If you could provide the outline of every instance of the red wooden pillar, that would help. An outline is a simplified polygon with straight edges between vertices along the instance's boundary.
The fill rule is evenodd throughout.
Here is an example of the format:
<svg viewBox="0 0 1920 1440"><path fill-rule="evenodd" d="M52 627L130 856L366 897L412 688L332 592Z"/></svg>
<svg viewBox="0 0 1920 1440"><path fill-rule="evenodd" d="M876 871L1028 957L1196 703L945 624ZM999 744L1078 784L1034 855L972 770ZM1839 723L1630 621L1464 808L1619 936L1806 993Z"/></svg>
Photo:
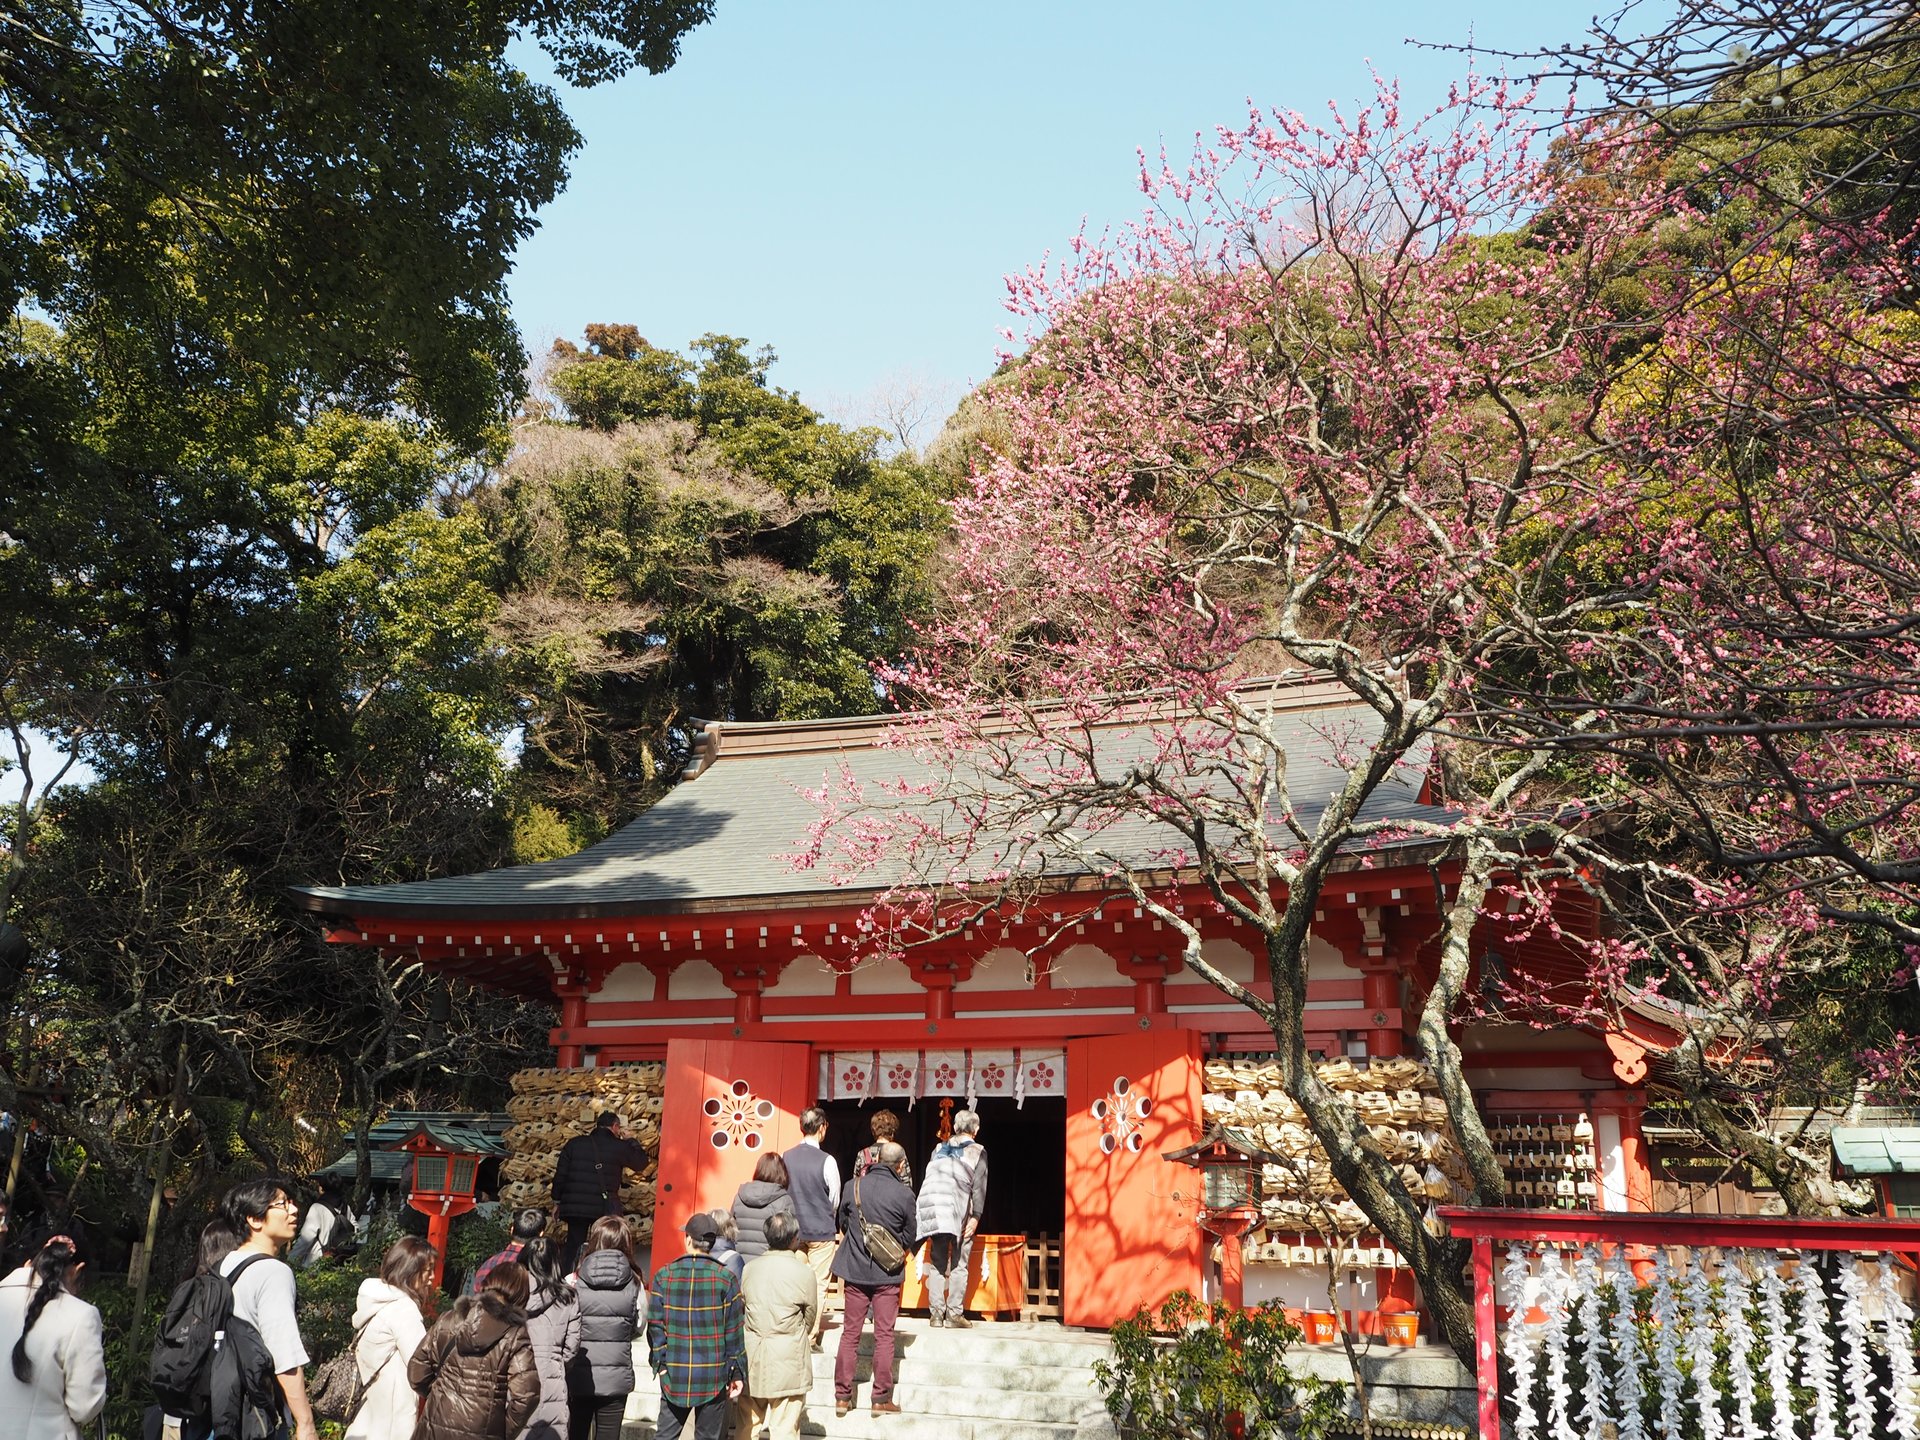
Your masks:
<svg viewBox="0 0 1920 1440"><path fill-rule="evenodd" d="M1376 1016L1384 1016L1400 1009L1400 975L1398 969L1390 965L1383 967L1370 965L1363 972L1363 999L1366 1008ZM1371 1057L1390 1057L1402 1055L1404 1048L1404 1033L1398 1026L1381 1025L1368 1030L1368 1052Z"/></svg>
<svg viewBox="0 0 1920 1440"><path fill-rule="evenodd" d="M1358 906L1332 913L1325 923L1316 925L1316 931L1337 947L1347 965L1362 973L1362 1001L1373 1023L1366 1032L1368 1055L1380 1057L1403 1055L1405 1047L1401 1010L1401 984L1404 960L1410 960L1415 947L1396 933L1405 927L1375 906Z"/></svg>
<svg viewBox="0 0 1920 1440"><path fill-rule="evenodd" d="M1501 1440L1499 1401L1497 1323L1495 1304L1495 1274L1492 1239L1486 1236L1477 1236L1471 1241L1475 1298L1475 1340L1478 1426L1481 1440Z"/></svg>
<svg viewBox="0 0 1920 1440"><path fill-rule="evenodd" d="M942 955L924 957L910 963L911 973L925 991L925 1019L935 1022L949 1020L954 1016L954 989L970 977L973 968L971 959L963 956Z"/></svg>
<svg viewBox="0 0 1920 1440"><path fill-rule="evenodd" d="M1167 980L1182 969L1182 961L1161 955L1149 956L1133 955L1117 962L1122 973L1135 983L1134 1013L1145 1016L1165 1013L1166 1006L1165 987Z"/></svg>
<svg viewBox="0 0 1920 1440"><path fill-rule="evenodd" d="M555 990L561 1005L560 1028L563 1038L556 1048L556 1065L563 1069L579 1068L583 1062L583 1047L578 1037L585 1028L586 985L579 983L562 983L556 979Z"/></svg>
<svg viewBox="0 0 1920 1440"><path fill-rule="evenodd" d="M1621 1172L1627 1211L1647 1213L1654 1209L1650 1164L1642 1126L1645 1098L1643 1091L1622 1089L1596 1095L1592 1104L1596 1115L1611 1115L1618 1124ZM1653 1278L1651 1252L1645 1246L1630 1246L1626 1253L1639 1284L1649 1284Z"/></svg>

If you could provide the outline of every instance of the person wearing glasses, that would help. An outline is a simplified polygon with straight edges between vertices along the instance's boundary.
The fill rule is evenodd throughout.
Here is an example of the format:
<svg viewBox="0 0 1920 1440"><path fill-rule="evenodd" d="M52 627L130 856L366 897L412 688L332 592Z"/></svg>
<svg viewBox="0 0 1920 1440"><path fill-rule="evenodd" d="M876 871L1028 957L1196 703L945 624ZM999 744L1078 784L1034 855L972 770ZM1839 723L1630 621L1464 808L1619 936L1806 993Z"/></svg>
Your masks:
<svg viewBox="0 0 1920 1440"><path fill-rule="evenodd" d="M237 1243L218 1263L219 1274L229 1277L249 1256L263 1256L261 1263L250 1265L233 1282L233 1315L254 1325L271 1356L284 1402L282 1434L290 1433L293 1440L317 1440L316 1424L305 1387L304 1368L309 1360L295 1316L296 1283L293 1269L278 1257L298 1233L299 1203L290 1196L287 1182L269 1176L235 1185L224 1197L215 1217Z"/></svg>

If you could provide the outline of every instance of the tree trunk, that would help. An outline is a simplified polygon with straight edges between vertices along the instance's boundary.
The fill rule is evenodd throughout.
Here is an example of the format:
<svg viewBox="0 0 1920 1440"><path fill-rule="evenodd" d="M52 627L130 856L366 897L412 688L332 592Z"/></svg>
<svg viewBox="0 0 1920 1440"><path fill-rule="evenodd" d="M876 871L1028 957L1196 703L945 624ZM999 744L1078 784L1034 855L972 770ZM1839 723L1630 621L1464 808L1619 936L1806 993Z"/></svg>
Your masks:
<svg viewBox="0 0 1920 1440"><path fill-rule="evenodd" d="M356 1100L360 1109L354 1132L355 1174L352 1196L352 1206L356 1215L365 1215L370 1202L372 1182L371 1166L370 1131L372 1126L373 1088L363 1075L357 1074L355 1084Z"/></svg>
<svg viewBox="0 0 1920 1440"><path fill-rule="evenodd" d="M1425 1201L1411 1195L1398 1172L1352 1107L1321 1082L1306 1051L1305 1017L1307 920L1313 910L1291 901L1266 940L1275 996L1271 1020L1284 1089L1304 1112L1308 1127L1327 1153L1330 1171L1358 1207L1407 1262L1425 1296L1439 1334L1470 1370L1476 1359L1473 1303L1465 1270L1468 1249L1458 1242L1430 1235L1424 1223Z"/></svg>
<svg viewBox="0 0 1920 1440"><path fill-rule="evenodd" d="M130 1279L134 1294L127 1341L127 1365L137 1372L142 1339L142 1327L167 1178L170 1169L180 1113L185 1108L187 1071L185 1042L177 1041L174 1082L159 1124L158 1147L153 1168L148 1210L138 1262Z"/></svg>

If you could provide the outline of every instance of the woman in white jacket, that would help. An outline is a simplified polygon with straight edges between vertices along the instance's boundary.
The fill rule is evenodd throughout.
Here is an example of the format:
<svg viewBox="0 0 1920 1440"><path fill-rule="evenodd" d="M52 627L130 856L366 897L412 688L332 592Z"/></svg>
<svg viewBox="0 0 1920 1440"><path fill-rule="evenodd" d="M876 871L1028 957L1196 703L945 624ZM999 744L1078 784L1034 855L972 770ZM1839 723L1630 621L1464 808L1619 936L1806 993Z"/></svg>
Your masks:
<svg viewBox="0 0 1920 1440"><path fill-rule="evenodd" d="M32 1260L0 1281L0 1416L6 1417L7 1440L77 1440L103 1410L107 1396L100 1311L72 1293L85 1267L72 1238L57 1234L46 1241Z"/></svg>
<svg viewBox="0 0 1920 1440"><path fill-rule="evenodd" d="M345 1440L410 1440L418 1414L419 1400L408 1379L408 1363L425 1335L430 1312L436 1251L425 1239L408 1235L395 1242L383 1259L380 1276L361 1282L353 1321L356 1334L355 1361L365 1398L345 1431Z"/></svg>

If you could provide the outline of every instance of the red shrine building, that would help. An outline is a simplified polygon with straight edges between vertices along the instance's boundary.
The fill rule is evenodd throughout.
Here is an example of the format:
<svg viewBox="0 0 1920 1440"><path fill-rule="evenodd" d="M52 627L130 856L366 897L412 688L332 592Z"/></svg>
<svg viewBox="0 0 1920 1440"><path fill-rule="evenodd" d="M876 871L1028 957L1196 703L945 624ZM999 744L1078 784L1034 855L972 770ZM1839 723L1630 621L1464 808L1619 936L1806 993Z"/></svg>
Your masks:
<svg viewBox="0 0 1920 1440"><path fill-rule="evenodd" d="M561 1068L665 1061L655 1212L656 1262L679 1252L679 1226L694 1210L728 1204L760 1151L795 1144L799 1112L818 1102L831 1116L827 1145L846 1169L877 1107L896 1110L916 1171L924 1166L944 1110L966 1103L979 1112L993 1173L983 1235L1058 1237L1060 1318L1102 1327L1181 1286L1200 1293L1212 1282L1199 1171L1162 1157L1260 1112L1259 1058L1274 1042L1252 1014L1182 968L1177 934L1089 880L1064 877L1051 902L891 960L863 959L851 939L875 892L835 886L790 862L818 813L802 793L832 771L878 783L915 765L911 754L877 743L889 721L873 717L826 722L707 724L683 778L664 799L610 839L565 859L416 883L303 890L303 902L332 922L330 938L560 1005L552 1042ZM1650 1210L1656 1193L1643 1126L1649 1065L1663 1035L1654 1016L1642 1032L1606 1035L1477 1022L1460 1035L1478 1101L1527 1206ZM1365 1068L1404 1057L1420 999L1431 982L1444 856L1405 846L1360 856L1329 887L1312 931L1308 1000L1312 1048L1332 1065ZM1370 717L1342 687L1310 679L1273 688L1297 804L1310 825L1315 806L1301 791L1318 766L1333 784L1335 737ZM1325 1293L1327 1251L1288 1223L1284 1202L1247 1241L1246 1296L1308 1306ZM1199 924L1211 962L1257 992L1269 986L1262 948L1199 888L1175 885L1167 895ZM1341 1256L1351 1306L1362 1316L1416 1302L1410 1279L1376 1237L1355 1233ZM1543 939L1516 939L1490 914L1481 951L1508 974L1565 975L1572 956ZM1372 813L1440 816L1413 782L1378 793Z"/></svg>

